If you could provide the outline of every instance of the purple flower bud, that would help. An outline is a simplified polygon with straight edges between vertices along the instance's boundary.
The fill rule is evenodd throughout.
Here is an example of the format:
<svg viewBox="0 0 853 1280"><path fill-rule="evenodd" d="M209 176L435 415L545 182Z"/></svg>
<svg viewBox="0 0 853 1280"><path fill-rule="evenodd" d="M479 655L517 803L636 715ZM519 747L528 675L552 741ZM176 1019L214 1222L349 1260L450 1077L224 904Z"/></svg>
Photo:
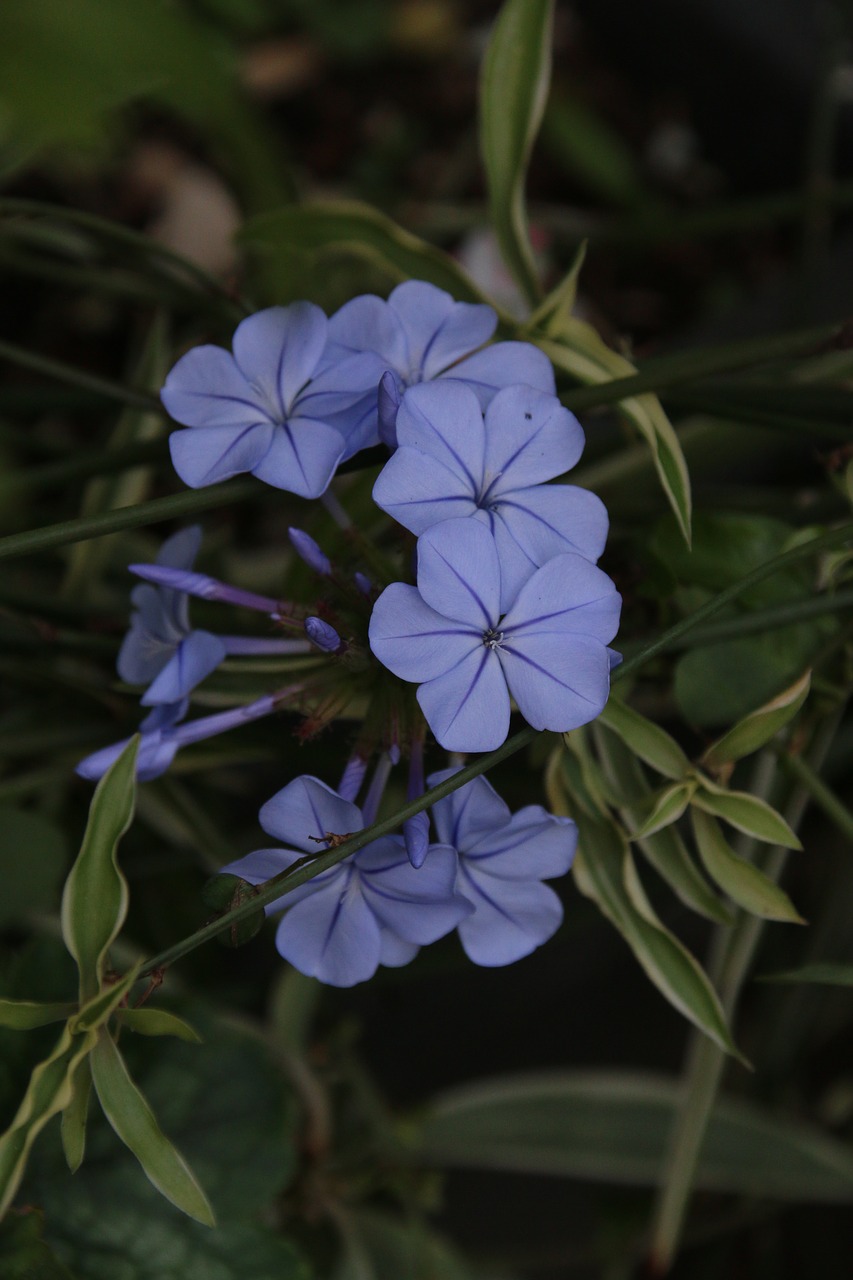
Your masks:
<svg viewBox="0 0 853 1280"><path fill-rule="evenodd" d="M309 616L304 622L305 632L312 643L324 652L335 653L342 647L342 639L332 626L316 616Z"/></svg>
<svg viewBox="0 0 853 1280"><path fill-rule="evenodd" d="M331 562L313 538L305 532L297 528L290 527L288 531L292 545L301 558L316 572L322 576L329 576L331 572Z"/></svg>
<svg viewBox="0 0 853 1280"><path fill-rule="evenodd" d="M378 387L378 408L379 430L380 439L390 448L394 449L397 445L396 420L401 398L401 391L394 373L388 369L383 375Z"/></svg>
<svg viewBox="0 0 853 1280"><path fill-rule="evenodd" d="M356 571L354 575L354 581L359 591L366 596L370 596L373 589L373 585L370 579L363 573Z"/></svg>

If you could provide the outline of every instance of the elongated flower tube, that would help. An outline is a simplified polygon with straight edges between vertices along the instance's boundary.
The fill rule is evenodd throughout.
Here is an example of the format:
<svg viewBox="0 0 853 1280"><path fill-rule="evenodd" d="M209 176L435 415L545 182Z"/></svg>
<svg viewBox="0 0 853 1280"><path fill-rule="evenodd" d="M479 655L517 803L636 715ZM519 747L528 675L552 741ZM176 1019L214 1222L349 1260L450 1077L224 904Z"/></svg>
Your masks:
<svg viewBox="0 0 853 1280"><path fill-rule="evenodd" d="M498 748L508 735L511 695L525 719L535 728L566 732L599 716L607 700L612 657L607 645L617 631L621 601L610 578L580 555L559 555L534 572L504 616L501 611L501 570L495 543L488 530L477 521L456 518L435 526L418 540L417 588L397 582L387 587L375 604L369 630L371 650L386 667L402 679L420 684L416 698L439 744L452 751L486 751Z"/></svg>
<svg viewBox="0 0 853 1280"><path fill-rule="evenodd" d="M479 966L502 966L524 957L551 937L562 921L563 911L558 895L541 881L564 875L571 866L577 843L577 829L571 818L553 816L539 805L527 806L514 814L482 775L434 804L432 812L439 841L455 848L460 858L457 891L470 901L475 910L458 924L459 937L468 957ZM448 769L430 776L429 785L434 786L452 776L458 770Z"/></svg>
<svg viewBox="0 0 853 1280"><path fill-rule="evenodd" d="M410 962L420 946L449 933L472 908L470 904L454 892L457 866L456 852L447 847L434 845L424 866L417 872L410 866L401 837L387 836L376 840L347 860L313 878L266 908L268 914L286 910L275 937L281 955L302 972L335 986L348 987L372 977L380 964L396 967ZM262 828L291 847L259 850L221 868L256 885L279 874L308 854L317 852L365 826L362 812L315 777L302 776L281 789L259 812Z"/></svg>

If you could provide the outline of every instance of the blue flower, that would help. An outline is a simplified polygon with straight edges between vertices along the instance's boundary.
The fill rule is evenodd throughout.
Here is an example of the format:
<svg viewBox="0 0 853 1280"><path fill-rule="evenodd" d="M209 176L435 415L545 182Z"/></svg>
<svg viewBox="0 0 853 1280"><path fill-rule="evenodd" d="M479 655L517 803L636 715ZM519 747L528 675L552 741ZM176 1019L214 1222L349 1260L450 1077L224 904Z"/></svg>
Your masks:
<svg viewBox="0 0 853 1280"><path fill-rule="evenodd" d="M379 424L381 438L392 447L396 441L393 424L404 389L438 378L460 381L472 388L484 409L497 390L512 383L526 383L552 395L555 388L553 369L547 357L534 345L521 342L502 342L478 350L491 339L497 324L496 312L487 305L456 302L448 293L427 282L410 280L394 289L386 302L374 295L363 295L351 300L330 318L327 359L336 360L355 353L375 352L380 358L382 368L393 376L383 377L379 397ZM376 412L362 424L360 448L375 442L378 435Z"/></svg>
<svg viewBox="0 0 853 1280"><path fill-rule="evenodd" d="M562 921L563 912L559 897L540 881L564 875L571 866L577 842L577 828L570 818L552 816L539 805L527 806L513 815L485 778L480 776L438 802L431 808L439 841L456 849L459 856L457 890L471 902L475 911L459 923L458 934L469 959L482 966L508 965L526 955L551 937ZM451 776L458 770L449 769L429 777L431 787Z"/></svg>
<svg viewBox="0 0 853 1280"><path fill-rule="evenodd" d="M192 488L202 487L248 471L267 483L306 498L316 498L326 490L339 461L362 447L358 439L349 439L370 406L375 410L377 384L385 366L368 352L321 364L326 345L328 321L321 309L305 301L286 307L272 307L243 320L234 334L232 354L214 345L197 346L181 358L169 374L160 397L171 416L189 429L173 433L169 440L173 463L181 479Z"/></svg>
<svg viewBox="0 0 853 1280"><path fill-rule="evenodd" d="M223 640L206 631L191 629L188 614L188 595L183 591L169 586L143 584L135 587L130 597L136 611L132 615L130 629L122 644L117 661L118 674L128 683L150 685L141 700L146 707L180 703L226 656L226 646ZM194 526L174 535L163 544L157 557L157 565L173 570L189 570L200 547L201 528Z"/></svg>
<svg viewBox="0 0 853 1280"><path fill-rule="evenodd" d="M528 386L514 385L499 391L483 414L478 400L469 387L450 381L414 387L405 394L397 420L398 447L377 480L372 495L379 506L417 535L448 518L469 516L483 523L494 536L501 567L501 609L506 610L535 569L560 553L573 552L595 562L604 550L608 527L606 508L597 496L576 486L543 484L568 470L578 462L585 441L579 422L555 398Z"/></svg>
<svg viewBox="0 0 853 1280"><path fill-rule="evenodd" d="M508 735L511 694L525 719L536 728L567 732L599 716L608 698L611 654L606 645L617 631L621 601L610 578L586 559L570 553L559 555L533 573L505 616L501 616L501 572L494 540L485 526L471 519L453 519L432 527L418 541L418 587L395 583L387 587L374 606L369 629L370 645L378 660L401 679L421 684L416 697L437 741L450 751L487 751L497 748Z"/></svg>
<svg viewBox="0 0 853 1280"><path fill-rule="evenodd" d="M287 909L275 936L279 953L300 971L335 986L348 987L372 977L380 964L396 967L411 961L420 946L449 933L471 909L468 902L453 893L458 859L451 848L435 845L421 870L411 868L401 837L383 837L371 843L352 857L322 873L267 907L268 913ZM262 807L259 820L267 832L293 847L259 850L221 869L256 885L282 872L308 853L319 853L334 835L346 836L364 828L362 812L316 778L306 776L295 779Z"/></svg>

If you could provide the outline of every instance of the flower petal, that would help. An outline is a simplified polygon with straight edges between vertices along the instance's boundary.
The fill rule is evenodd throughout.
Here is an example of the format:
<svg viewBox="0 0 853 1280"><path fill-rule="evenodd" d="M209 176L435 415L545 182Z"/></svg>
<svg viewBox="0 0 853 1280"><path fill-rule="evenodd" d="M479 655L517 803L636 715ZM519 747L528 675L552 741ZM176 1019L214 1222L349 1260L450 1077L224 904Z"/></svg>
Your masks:
<svg viewBox="0 0 853 1280"><path fill-rule="evenodd" d="M505 636L516 641L532 632L589 635L605 643L613 638L618 628L621 600L611 579L601 570L582 557L568 553L554 558L537 570L522 588L502 624Z"/></svg>
<svg viewBox="0 0 853 1280"><path fill-rule="evenodd" d="M508 733L510 716L510 704L506 681L495 653L485 645L481 644L450 671L421 685L417 692L417 700L438 742L449 751L487 751L495 749L503 743Z"/></svg>
<svg viewBox="0 0 853 1280"><path fill-rule="evenodd" d="M279 848L272 848L255 851L220 868L220 873L235 875L254 885L259 885L287 870L305 856L302 852ZM344 876L344 867L338 864L294 889L290 890L264 908L266 915L276 914L326 886L332 881Z"/></svg>
<svg viewBox="0 0 853 1280"><path fill-rule="evenodd" d="M407 942L386 928L381 928L380 936L381 940L380 963L385 966L397 968L408 964L417 954L420 949L418 944Z"/></svg>
<svg viewBox="0 0 853 1280"><path fill-rule="evenodd" d="M172 418L188 427L239 426L269 420L269 411L262 398L244 378L230 353L215 345L203 345L194 348L181 357L169 373L160 394L162 402Z"/></svg>
<svg viewBox="0 0 853 1280"><path fill-rule="evenodd" d="M576 486L547 484L519 490L507 495L496 504L496 512L505 524L513 539L534 564L541 566L559 554L576 553L593 562L597 561L604 549L609 523L606 508L597 495Z"/></svg>
<svg viewBox="0 0 853 1280"><path fill-rule="evenodd" d="M486 410L485 421L486 442L485 479L489 498L498 498L501 494L547 481L567 471L578 462L585 442L583 431L578 421L556 398L524 385L513 385L498 392Z"/></svg>
<svg viewBox="0 0 853 1280"><path fill-rule="evenodd" d="M562 921L563 911L559 898L551 889L538 881L524 882L502 880L473 870L464 859L460 866L460 889L475 906L474 913L460 923L458 931L464 950L473 962L482 966L495 967L511 963L530 953L554 934Z"/></svg>
<svg viewBox="0 0 853 1280"><path fill-rule="evenodd" d="M557 817L546 812L541 806L533 805L520 810L501 828L484 833L469 844L465 854L469 866L503 879L519 880L546 879L565 875L570 868L576 848L578 835L575 823L567 817Z"/></svg>
<svg viewBox="0 0 853 1280"><path fill-rule="evenodd" d="M424 602L416 588L406 584L395 583L387 587L374 605L369 627L370 647L380 662L401 679L419 683L439 676L483 646L480 631L452 621L437 612Z"/></svg>
<svg viewBox="0 0 853 1280"><path fill-rule="evenodd" d="M362 877L363 892L374 914L385 927L406 940L421 945L431 943L452 930L470 909L465 901L453 893L457 872L457 855L453 849L438 845L430 847L428 858L420 869L412 868L399 837L390 837L375 842L356 857L356 865Z"/></svg>
<svg viewBox="0 0 853 1280"><path fill-rule="evenodd" d="M350 987L371 977L379 966L381 950L380 925L362 895L358 877L350 867L349 882L343 893L337 881L301 901L285 913L276 935L276 945L281 955L303 973L337 987Z"/></svg>
<svg viewBox="0 0 853 1280"><path fill-rule="evenodd" d="M165 567L180 569L191 569L200 548L202 539L202 528L197 524L178 531L163 542L156 557L156 564Z"/></svg>
<svg viewBox="0 0 853 1280"><path fill-rule="evenodd" d="M452 471L441 461L417 449L401 446L391 457L378 477L373 490L374 502L403 526L416 534L421 534L433 525L447 519L472 515L477 509L470 486L462 479L457 471Z"/></svg>
<svg viewBox="0 0 853 1280"><path fill-rule="evenodd" d="M322 363L323 368L338 361L344 353L371 351L380 356L385 366L404 375L408 366L408 349L403 327L395 311L382 299L374 295L362 295L349 301L330 317L328 333L329 344Z"/></svg>
<svg viewBox="0 0 853 1280"><path fill-rule="evenodd" d="M275 421L282 422L288 418L294 400L315 371L326 344L328 322L322 310L310 302L298 302L286 307L277 306L260 311L242 321L235 332L233 342L234 359L242 374L269 407Z"/></svg>
<svg viewBox="0 0 853 1280"><path fill-rule="evenodd" d="M168 439L173 465L181 480L191 488L200 488L255 469L270 448L275 429L271 423L258 414L255 420L239 426L202 426L173 432Z"/></svg>
<svg viewBox="0 0 853 1280"><path fill-rule="evenodd" d="M479 629L481 633L495 627L499 618L501 581L498 557L493 538L485 525L474 519L452 519L433 526L420 537L418 543L418 588L426 603L447 617Z"/></svg>
<svg viewBox="0 0 853 1280"><path fill-rule="evenodd" d="M263 829L285 843L305 852L317 853L323 850L327 833L346 835L363 829L364 824L360 810L353 804L340 798L331 788L315 777L304 775L294 779L262 806L258 819Z"/></svg>
<svg viewBox="0 0 853 1280"><path fill-rule="evenodd" d="M430 455L443 464L458 477L457 489L476 495L481 489L486 443L483 416L476 397L470 389L460 383L434 382L414 386L405 393L396 420L397 441L399 446L408 446Z"/></svg>
<svg viewBox="0 0 853 1280"><path fill-rule="evenodd" d="M306 498L318 498L326 489L344 452L345 444L343 437L333 428L324 423L306 418L294 418L285 424L275 428L269 448L259 462L251 470L256 477L273 486Z"/></svg>
<svg viewBox="0 0 853 1280"><path fill-rule="evenodd" d="M292 417L306 417L323 422L339 431L346 441L346 457L350 456L358 450L378 442L378 385L388 365L372 351L344 357L320 371L304 389L295 402L292 411Z"/></svg>
<svg viewBox="0 0 853 1280"><path fill-rule="evenodd" d="M456 364L441 375L442 381L461 381L474 391L482 408L486 408L497 391L515 383L523 383L553 396L556 388L553 366L541 350L529 343L512 341L493 344Z"/></svg>
<svg viewBox="0 0 853 1280"><path fill-rule="evenodd" d="M461 853L465 851L480 838L504 828L510 821L511 816L509 808L485 777L480 776L437 802L432 808L433 816L439 841L453 846ZM431 775L427 783L432 787L454 775L459 769L451 768Z"/></svg>
<svg viewBox="0 0 853 1280"><path fill-rule="evenodd" d="M517 640L505 641L498 651L507 685L523 716L534 728L566 732L589 722L601 713L609 696L609 661L606 647L599 641L590 637L564 632L529 632Z"/></svg>
<svg viewBox="0 0 853 1280"><path fill-rule="evenodd" d="M141 699L142 706L178 702L185 697L213 671L226 657L226 647L219 637L205 631L193 631L179 643L172 657L156 677Z"/></svg>

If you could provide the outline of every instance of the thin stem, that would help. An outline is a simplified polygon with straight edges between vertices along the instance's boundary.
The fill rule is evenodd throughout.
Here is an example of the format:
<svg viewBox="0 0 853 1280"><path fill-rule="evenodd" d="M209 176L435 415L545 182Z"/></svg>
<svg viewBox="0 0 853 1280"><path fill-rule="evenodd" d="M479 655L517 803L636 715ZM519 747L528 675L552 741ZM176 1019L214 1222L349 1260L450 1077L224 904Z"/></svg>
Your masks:
<svg viewBox="0 0 853 1280"><path fill-rule="evenodd" d="M94 450L77 453L71 457L21 470L8 472L0 476L0 492L7 490L17 494L23 491L65 486L69 482L122 471L137 466L165 461L168 456L168 447L165 438L140 441L119 448Z"/></svg>
<svg viewBox="0 0 853 1280"><path fill-rule="evenodd" d="M850 334L846 326L835 323L754 340L719 345L648 360L637 374L572 390L562 397L564 405L572 411L607 405L647 392L655 392L674 385L718 373L746 367L768 361L812 354L836 347L847 347L850 343ZM535 339L546 355L553 353L559 366L560 344L544 337Z"/></svg>
<svg viewBox="0 0 853 1280"><path fill-rule="evenodd" d="M313 653L313 647L309 641L296 639L285 639L242 636L220 636L230 656L276 656L303 655Z"/></svg>
<svg viewBox="0 0 853 1280"><path fill-rule="evenodd" d="M785 769L793 775L815 803L846 838L853 841L853 814L841 801L820 777L814 769L803 757L792 754L783 754L780 758Z"/></svg>
<svg viewBox="0 0 853 1280"><path fill-rule="evenodd" d="M160 415L165 416L165 411L157 398L147 392L126 387L119 383L83 372L74 367L29 351L14 344L0 341L0 356L20 366L54 379L98 393L107 398Z"/></svg>

